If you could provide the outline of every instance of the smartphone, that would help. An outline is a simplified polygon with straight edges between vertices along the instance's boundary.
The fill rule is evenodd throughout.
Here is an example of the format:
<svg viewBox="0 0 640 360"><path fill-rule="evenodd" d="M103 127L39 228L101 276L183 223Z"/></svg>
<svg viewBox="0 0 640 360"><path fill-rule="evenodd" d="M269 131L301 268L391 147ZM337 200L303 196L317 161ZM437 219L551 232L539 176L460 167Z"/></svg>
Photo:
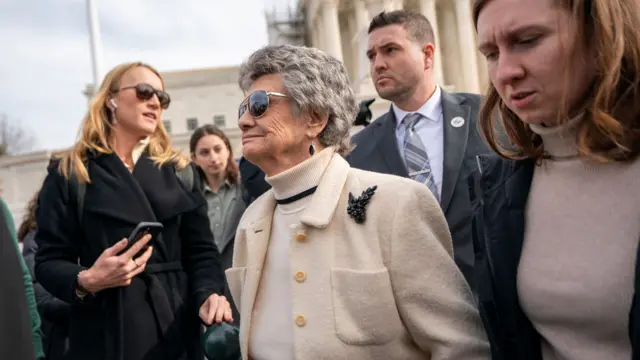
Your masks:
<svg viewBox="0 0 640 360"><path fill-rule="evenodd" d="M123 252L127 251L127 250L143 237L148 234L151 234L152 238L150 242L143 249L140 253L136 254L135 258L136 257L142 254L146 249L150 243L154 241L156 237L160 234L163 229L163 224L156 222L140 222L128 237L128 244L126 248Z"/></svg>

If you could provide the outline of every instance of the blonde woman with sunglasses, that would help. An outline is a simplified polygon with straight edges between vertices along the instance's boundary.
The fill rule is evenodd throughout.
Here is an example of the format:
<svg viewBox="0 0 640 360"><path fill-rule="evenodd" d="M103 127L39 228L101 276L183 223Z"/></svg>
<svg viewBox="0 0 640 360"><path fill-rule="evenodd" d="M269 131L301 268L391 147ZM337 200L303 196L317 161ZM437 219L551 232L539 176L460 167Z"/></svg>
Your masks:
<svg viewBox="0 0 640 360"><path fill-rule="evenodd" d="M72 305L69 329L69 359L115 360L174 359L203 359L199 344L200 324L233 320L229 303L223 296L224 280L219 258L210 228L206 202L200 191L199 177L191 175L191 181L182 181L176 174L193 174L192 165L172 148L162 121L162 112L170 103L162 78L151 66L140 63L129 63L118 66L108 73L92 101L83 123L79 139L71 149L53 162L39 196L36 266L35 270L38 280L50 293ZM163 229L152 238L148 234L131 245L127 238L141 221L160 223Z"/></svg>

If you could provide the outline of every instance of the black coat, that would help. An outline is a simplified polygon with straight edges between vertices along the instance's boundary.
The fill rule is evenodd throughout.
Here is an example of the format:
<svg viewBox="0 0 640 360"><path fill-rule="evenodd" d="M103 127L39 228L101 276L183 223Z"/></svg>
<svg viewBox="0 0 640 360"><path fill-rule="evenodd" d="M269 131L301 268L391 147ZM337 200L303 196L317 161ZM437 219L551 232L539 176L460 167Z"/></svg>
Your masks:
<svg viewBox="0 0 640 360"><path fill-rule="evenodd" d="M37 245L35 241L35 231L30 231L23 240L23 257L33 279L33 284L38 311L41 318L41 323L43 347L47 360L64 360L68 349L68 336L69 318L71 311L71 305L53 296L47 291L43 287L37 280L34 273L35 259L35 254L37 250Z"/></svg>
<svg viewBox="0 0 640 360"><path fill-rule="evenodd" d="M249 197L246 202L248 205L272 187L265 181L265 175L259 167L251 163L242 156L239 163L239 168L241 176L241 179L243 186L249 194Z"/></svg>
<svg viewBox="0 0 640 360"><path fill-rule="evenodd" d="M511 161L493 156L479 156L480 171L474 174L474 180L470 184L473 188L473 202L475 210L473 222L476 262L477 290L481 317L490 341L493 360L542 360L540 336L526 316L520 306L517 290L517 271L524 241L525 219L525 211L535 164L532 160ZM633 350L633 360L640 360L640 314L637 310L639 305L638 291L640 290L640 263L636 262L635 294L630 315L629 333ZM640 247L637 258L640 259Z"/></svg>
<svg viewBox="0 0 640 360"><path fill-rule="evenodd" d="M31 360L35 359L29 310L28 308L22 269L20 264L19 253L13 235L9 230L8 221L13 221L9 214L5 213L4 207L0 205L0 359L10 359Z"/></svg>
<svg viewBox="0 0 640 360"><path fill-rule="evenodd" d="M189 190L177 177L173 166L158 167L145 154L138 160L132 174L115 154L89 156L88 167L91 183L87 184L81 225L78 219L76 200L67 181L57 171L55 162L50 168L39 195L36 266L35 273L40 283L54 296L73 304L70 320L70 359L144 360L149 359L201 359L199 307L213 293L223 293L224 277L209 224L206 201L199 190L200 180L196 177L193 191ZM165 225L161 235L152 240L153 253L144 272L136 277L128 287L103 290L94 297L80 301L75 295L77 277L80 270L90 267L104 250L129 235L139 222L157 221Z"/></svg>

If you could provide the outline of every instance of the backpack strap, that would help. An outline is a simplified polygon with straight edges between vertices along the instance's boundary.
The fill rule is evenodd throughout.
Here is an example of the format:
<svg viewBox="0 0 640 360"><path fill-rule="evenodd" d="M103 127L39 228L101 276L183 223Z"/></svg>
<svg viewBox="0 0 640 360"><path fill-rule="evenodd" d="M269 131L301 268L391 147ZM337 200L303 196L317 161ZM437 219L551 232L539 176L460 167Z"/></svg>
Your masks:
<svg viewBox="0 0 640 360"><path fill-rule="evenodd" d="M179 180L186 186L188 190L193 191L195 186L194 175L194 169L192 164L190 164L185 167L181 169L175 168L176 174ZM178 215L178 219L177 221L179 229L181 224L182 215Z"/></svg>

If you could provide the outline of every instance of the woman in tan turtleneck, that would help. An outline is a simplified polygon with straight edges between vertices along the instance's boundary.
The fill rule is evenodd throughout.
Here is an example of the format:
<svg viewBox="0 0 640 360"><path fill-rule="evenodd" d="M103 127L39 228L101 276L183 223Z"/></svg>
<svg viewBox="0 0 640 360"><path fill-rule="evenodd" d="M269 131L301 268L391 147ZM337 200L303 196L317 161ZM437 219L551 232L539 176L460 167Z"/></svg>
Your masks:
<svg viewBox="0 0 640 360"><path fill-rule="evenodd" d="M239 125L242 131L243 155L262 170L272 188L252 203L242 216L235 240L232 268L226 271L229 287L240 312L240 340L243 359L264 360L382 359L389 360L489 360L489 348L471 290L454 262L452 242L445 218L436 199L427 186L410 179L353 169L343 157L351 150L349 131L357 110L355 99L345 68L340 62L317 49L291 46L268 46L255 52L241 68L239 82L247 97L239 106Z"/></svg>
<svg viewBox="0 0 640 360"><path fill-rule="evenodd" d="M637 258L640 233L640 66L640 8L635 0L476 0L474 10L480 52L486 57L491 84L481 115L481 128L490 145L501 157L479 159L480 171L475 188L479 205L475 220L480 309L491 344L494 359L541 360L606 360L640 359L640 315L634 296L639 290L636 275L640 270ZM502 124L511 145L499 144L493 113L500 111Z"/></svg>

